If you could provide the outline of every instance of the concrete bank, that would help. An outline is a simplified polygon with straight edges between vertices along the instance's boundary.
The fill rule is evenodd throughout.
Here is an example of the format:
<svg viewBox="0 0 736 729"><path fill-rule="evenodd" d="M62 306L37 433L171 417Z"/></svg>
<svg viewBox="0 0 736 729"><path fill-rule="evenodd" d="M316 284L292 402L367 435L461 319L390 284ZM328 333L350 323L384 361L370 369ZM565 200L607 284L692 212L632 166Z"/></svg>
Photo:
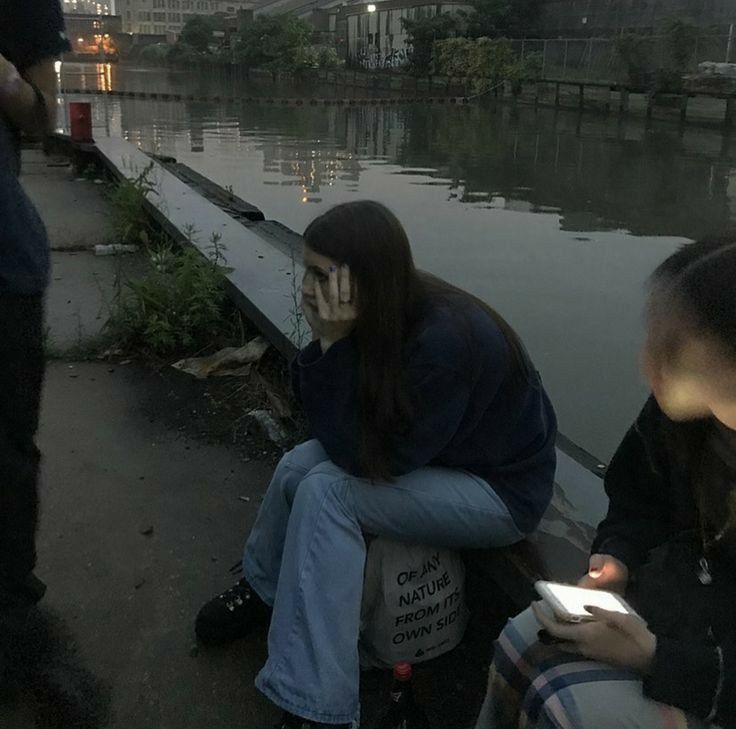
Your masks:
<svg viewBox="0 0 736 729"><path fill-rule="evenodd" d="M284 356L292 356L306 338L305 327L294 325L298 304L298 282L301 278L300 236L272 221L236 221L221 208L194 190L159 163L128 142L120 139L103 138L97 141L97 150L102 161L116 177L135 176L147 167L157 189L148 196L149 211L172 237L185 243L190 240L206 256L211 234L219 234L226 251L227 265L233 270L228 274L229 290L234 302ZM562 436L558 441L558 459L557 486L552 504L538 531L509 557L507 553L495 553L486 560L489 572L517 603L522 604L533 596L532 586L535 576L553 576L557 579L575 580L587 565L587 550L596 526L605 513L606 503L600 478L604 466ZM199 234L193 238L188 232L195 221Z"/></svg>

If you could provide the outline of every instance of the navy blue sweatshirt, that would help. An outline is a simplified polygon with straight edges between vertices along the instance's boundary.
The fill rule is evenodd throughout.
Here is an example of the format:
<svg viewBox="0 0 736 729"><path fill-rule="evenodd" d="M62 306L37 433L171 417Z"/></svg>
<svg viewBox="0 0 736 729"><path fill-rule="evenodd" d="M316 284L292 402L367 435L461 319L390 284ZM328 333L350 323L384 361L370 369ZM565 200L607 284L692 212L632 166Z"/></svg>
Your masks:
<svg viewBox="0 0 736 729"><path fill-rule="evenodd" d="M550 402L536 375L528 385L511 386L511 353L500 329L487 312L475 304L463 305L463 311L440 302L428 308L406 346L406 382L415 411L410 429L391 438L395 477L425 466L440 466L466 470L486 480L505 502L518 528L526 534L534 530L551 499L555 466L556 417ZM296 397L302 402L313 437L317 438L335 464L360 477L360 426L358 388L358 351L353 335L335 343L324 355L317 340L300 352L293 365L293 380Z"/></svg>

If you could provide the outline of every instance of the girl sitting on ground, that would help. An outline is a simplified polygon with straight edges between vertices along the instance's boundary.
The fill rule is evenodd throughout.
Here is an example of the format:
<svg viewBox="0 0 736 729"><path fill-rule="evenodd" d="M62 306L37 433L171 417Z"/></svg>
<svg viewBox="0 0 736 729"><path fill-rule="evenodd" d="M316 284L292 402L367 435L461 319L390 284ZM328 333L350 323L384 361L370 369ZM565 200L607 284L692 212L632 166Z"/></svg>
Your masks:
<svg viewBox="0 0 736 729"><path fill-rule="evenodd" d="M497 313L475 298L416 270L405 231L392 213L376 202L342 204L316 219L305 232L303 310L315 337L294 362L294 385L314 438L287 453L279 463L243 552L244 579L203 606L195 630L202 641L223 642L239 638L270 623L267 662L255 681L258 688L285 713L280 727L350 726L359 712L359 625L367 533L409 542L456 548L496 548L517 542L536 527L551 498L555 461L556 416L519 337Z"/></svg>
<svg viewBox="0 0 736 729"><path fill-rule="evenodd" d="M593 543L588 572L580 585L624 593L641 617L590 608L595 621L581 624L559 624L538 603L508 623L497 642L486 699L476 729L558 728L594 729L736 728L736 237L689 243L664 262L652 276L647 315L648 333L643 355L644 371L653 394L616 453L604 480L611 505ZM538 642L540 628L562 643L552 646Z"/></svg>

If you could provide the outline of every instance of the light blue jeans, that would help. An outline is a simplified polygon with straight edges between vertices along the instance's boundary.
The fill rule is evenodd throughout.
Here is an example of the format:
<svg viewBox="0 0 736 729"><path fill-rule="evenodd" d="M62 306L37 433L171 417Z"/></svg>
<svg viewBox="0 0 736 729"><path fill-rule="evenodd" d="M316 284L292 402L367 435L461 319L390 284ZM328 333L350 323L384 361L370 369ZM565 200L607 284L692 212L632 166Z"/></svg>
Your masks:
<svg viewBox="0 0 736 729"><path fill-rule="evenodd" d="M359 664L358 643L366 547L363 533L379 535L408 542L450 548L484 548L506 546L523 538L502 501L487 482L464 471L433 467L421 468L392 482L372 482L352 476L332 463L320 444L312 439L284 455L275 472L244 551L244 575L253 588L274 609L268 639L268 661L256 678L256 686L276 705L300 717L329 724L351 723L359 714Z"/></svg>

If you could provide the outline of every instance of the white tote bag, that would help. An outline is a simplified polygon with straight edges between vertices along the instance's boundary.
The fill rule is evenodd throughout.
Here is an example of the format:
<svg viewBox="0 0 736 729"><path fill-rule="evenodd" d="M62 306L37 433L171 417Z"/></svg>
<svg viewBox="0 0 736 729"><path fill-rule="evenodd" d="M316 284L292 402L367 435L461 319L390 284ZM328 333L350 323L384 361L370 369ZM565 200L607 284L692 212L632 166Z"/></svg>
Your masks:
<svg viewBox="0 0 736 729"><path fill-rule="evenodd" d="M465 569L460 555L452 550L420 545L411 545L378 537L373 539L368 547L362 604L360 653L362 667L387 668L398 662L418 663L432 659L456 647L462 639L468 622L468 611L465 599Z"/></svg>

